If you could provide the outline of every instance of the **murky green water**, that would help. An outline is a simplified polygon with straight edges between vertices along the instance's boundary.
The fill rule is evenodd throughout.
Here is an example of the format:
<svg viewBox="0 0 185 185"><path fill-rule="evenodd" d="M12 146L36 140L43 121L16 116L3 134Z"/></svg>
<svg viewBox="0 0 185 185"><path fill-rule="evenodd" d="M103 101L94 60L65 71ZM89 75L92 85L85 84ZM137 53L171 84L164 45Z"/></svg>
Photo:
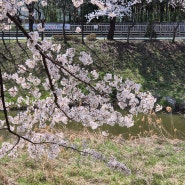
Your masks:
<svg viewBox="0 0 185 185"><path fill-rule="evenodd" d="M104 125L99 128L99 131L106 131L111 135L123 135L124 138L127 139L132 136L150 136L154 134L161 135L171 138L176 138L185 139L185 117L184 115L174 114L168 114L163 114L153 115L149 116L145 115L140 115L135 118L135 122L134 126L129 128L125 127L120 127L117 123L113 126L108 125ZM70 129L77 130L82 130L83 126L79 123L69 123L66 127ZM92 131L91 129L88 130Z"/></svg>
<svg viewBox="0 0 185 185"><path fill-rule="evenodd" d="M101 131L105 131L109 133L109 135L120 135L120 134L126 139L131 138L129 137L147 136L145 137L155 134L163 136L170 138L174 138L185 139L185 115L165 113L160 113L162 114L154 115L142 115L142 114L136 117L135 118L135 122L134 126L129 128L123 127L121 127L117 124L113 126L107 125L106 124L100 127L96 130L93 130L89 128L88 129L93 132ZM75 130L79 131L84 129L84 128L81 123L72 122L66 125L62 125L61 128L67 128L71 130ZM4 136L8 137L7 133L4 131L0 131L0 136ZM4 113L0 112L0 119L3 119L3 114ZM15 112L12 113L15 114Z"/></svg>

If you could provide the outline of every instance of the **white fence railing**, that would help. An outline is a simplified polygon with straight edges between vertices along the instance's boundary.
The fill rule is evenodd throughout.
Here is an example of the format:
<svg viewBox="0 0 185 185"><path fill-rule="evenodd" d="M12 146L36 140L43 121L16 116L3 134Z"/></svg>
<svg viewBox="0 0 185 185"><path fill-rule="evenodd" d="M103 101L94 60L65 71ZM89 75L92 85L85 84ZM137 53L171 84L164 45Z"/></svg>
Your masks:
<svg viewBox="0 0 185 185"><path fill-rule="evenodd" d="M157 36L172 36L175 28L176 28L177 24L178 26L176 30L176 36L185 36L185 23L156 23L152 26L154 26L154 29L157 34ZM130 36L144 36L147 30L148 24L146 23L138 24L132 24L124 23L122 24L116 24L115 29L115 34L122 35L127 35L129 27L131 27L130 30ZM92 33L103 34L101 35L107 34L109 29L109 25L107 24L98 24L92 25L92 24L90 25L84 25L84 32L85 34ZM74 33L76 29L77 26L81 27L81 25L71 25L70 27L70 31Z"/></svg>
<svg viewBox="0 0 185 185"><path fill-rule="evenodd" d="M115 35L125 37L127 36L129 28L130 26L130 37L144 37L147 30L148 24L149 23L139 23L135 24L123 23L117 23L115 27ZM176 27L176 36L179 37L185 37L185 23L156 23L153 25L155 31L157 35L157 37L169 37L173 36L173 33ZM99 36L106 36L108 32L109 28L109 24L86 24L88 25L84 25L84 35L89 35L87 34L93 33L97 34ZM45 34L46 36L50 36L60 34L62 34L62 28L61 23L48 23L49 25L50 26L46 27ZM67 24L66 27L66 33L69 34L76 34L75 30L78 26L81 27L81 25L75 24ZM7 37L24 36L20 31L17 34L15 31L11 30L9 31L5 31L3 35ZM2 36L2 33L0 33L0 36ZM29 28L24 27L27 29Z"/></svg>

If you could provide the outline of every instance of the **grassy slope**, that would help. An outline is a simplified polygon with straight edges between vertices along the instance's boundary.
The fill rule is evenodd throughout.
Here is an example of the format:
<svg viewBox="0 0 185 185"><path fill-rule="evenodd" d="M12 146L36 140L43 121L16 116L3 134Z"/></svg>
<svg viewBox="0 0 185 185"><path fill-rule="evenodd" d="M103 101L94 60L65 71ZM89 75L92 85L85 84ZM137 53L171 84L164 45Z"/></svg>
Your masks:
<svg viewBox="0 0 185 185"><path fill-rule="evenodd" d="M105 63L104 67L109 69L113 72L122 74L123 78L130 78L143 85L144 90L149 90L158 95L166 96L166 95L174 97L178 99L185 99L185 43L181 42L173 44L168 41L157 41L153 42L143 41L133 41L129 45L124 42L119 41L111 42L104 41L100 41L93 44L86 44L94 50L101 60Z"/></svg>
<svg viewBox="0 0 185 185"><path fill-rule="evenodd" d="M68 46L64 45L62 47L64 53L67 47L73 47L77 49L77 51L85 51L90 52L95 62L97 68L97 65L101 71L115 73L120 73L123 77L125 79L129 78L137 82L142 84L144 90L148 90L152 92L156 95L167 96L171 96L178 99L185 99L185 42L177 42L174 44L168 41L157 41L153 42L143 41L132 41L129 45L123 41L115 41L111 42L105 41L97 41L93 42L87 42L85 46L79 43L73 43L69 42ZM21 48L12 41L7 42L7 46L11 51L13 48L13 56L19 64L24 62L27 56L21 50ZM0 47L3 53L7 53L4 48L1 42ZM4 60L3 63L6 69L8 63ZM11 58L9 55L8 57L10 60ZM9 65L12 66L11 62Z"/></svg>
<svg viewBox="0 0 185 185"><path fill-rule="evenodd" d="M7 158L0 160L0 184L11 184L28 185L135 185L182 185L185 183L184 179L185 169L184 165L185 163L185 143L178 140L169 140L152 137L153 138L143 138L123 142L120 137L104 138L99 134L90 134L86 132L74 133L74 131L70 138L74 143L79 144L82 139L88 143L88 146L97 150L110 157L112 155L117 158L117 160L126 164L131 170L132 174L128 176L107 167L104 163L89 157L86 157L68 150L62 150L60 155L56 160L51 161L46 158L36 161L29 158L26 154L14 160Z"/></svg>

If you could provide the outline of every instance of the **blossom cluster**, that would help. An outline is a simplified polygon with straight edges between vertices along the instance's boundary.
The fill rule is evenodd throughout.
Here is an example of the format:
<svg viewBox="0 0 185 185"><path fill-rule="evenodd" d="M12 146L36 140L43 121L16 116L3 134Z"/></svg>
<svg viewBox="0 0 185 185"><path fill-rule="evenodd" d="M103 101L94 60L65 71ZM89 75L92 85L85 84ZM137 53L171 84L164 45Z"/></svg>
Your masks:
<svg viewBox="0 0 185 185"><path fill-rule="evenodd" d="M47 6L47 1L45 0L40 0L42 1L36 0L0 0L0 22L3 22L0 25L0 30L10 30L11 28L11 22L6 23L1 21L7 18L7 14L8 12L11 16L15 16L18 12L19 14L20 9L28 9L24 6L32 3L32 2L36 3L36 2L40 4L42 7ZM39 23L37 27L37 28L39 31L43 31L44 29Z"/></svg>
<svg viewBox="0 0 185 185"><path fill-rule="evenodd" d="M118 17L121 18L125 16L131 16L132 14L132 6L134 5L144 3L140 0L132 0L128 1L122 0L91 0L91 3L97 6L98 8L99 9L95 11L91 13L90 13L86 16L89 22L93 19L96 18L98 19L101 16L107 16L110 18ZM183 10L185 6L184 1L178 0L172 0L167 3L174 7L181 7L182 11ZM153 0L146 0L146 4L147 2L148 4L153 2ZM165 0L160 0L160 2L163 2Z"/></svg>
<svg viewBox="0 0 185 185"><path fill-rule="evenodd" d="M74 6L77 8L83 4L83 0L72 0Z"/></svg>
<svg viewBox="0 0 185 185"><path fill-rule="evenodd" d="M147 113L154 107L155 99L150 93L144 92L140 92L140 85L129 80L123 81L121 77L110 73L106 74L102 77L99 76L99 72L86 67L86 65L93 65L93 61L90 55L83 51L79 55L79 61L74 63L74 58L77 54L74 48L69 48L63 55L60 51L61 45L53 44L48 40L38 41L38 37L37 32L30 33L31 39L27 42L28 47L32 53L32 58L26 60L24 65L19 65L16 73L12 74L4 73L2 78L6 81L15 81L14 86L10 87L11 88L6 87L8 94L13 97L17 97L16 101L10 103L6 101L6 106L19 107L25 106L26 110L20 112L15 116L8 116L9 123L12 131L21 135L35 143L53 141L57 144L53 146L55 148L50 148L49 156L55 156L53 150L59 151L57 145L61 141L56 139L54 135L50 133L44 134L35 131L35 129L39 130L48 128L53 129L55 125L66 124L71 120L82 123L85 126L94 129L104 124L108 124L112 126L118 124L122 126L130 127L134 125L133 116L141 112ZM43 145L42 147L31 143L27 146L31 157L43 154L47 147ZM43 63L41 53L46 51L45 58L49 76L36 76L35 71L41 68L45 69ZM124 116L120 111L114 109L111 98L113 90L117 91L115 98L120 109L124 110L125 108L129 108L129 114ZM26 96L17 95L20 89L27 92ZM1 120L2 127L7 124ZM43 95L47 92L47 96ZM40 53L38 50L39 46ZM55 138L54 140L50 138Z"/></svg>
<svg viewBox="0 0 185 185"><path fill-rule="evenodd" d="M90 13L86 16L89 22L93 19L96 18L98 19L101 16L107 16L111 18L115 17L119 17L121 18L125 16L130 16L132 12L130 7L137 3L136 1L127 1L109 0L105 1L101 0L91 0L91 3L97 6L98 6L99 9L91 13Z"/></svg>
<svg viewBox="0 0 185 185"><path fill-rule="evenodd" d="M156 100L149 92L140 92L140 85L128 80L124 81L120 76L108 73L100 77L99 72L93 66L93 60L90 54L84 51L79 53L73 48L68 48L65 53L61 53L61 45L54 43L47 39L40 41L38 32L30 32L27 46L32 56L26 59L24 64L18 64L16 73L4 73L2 76L4 82L14 82L5 86L1 80L1 87L5 94L1 94L0 109L8 112L10 107L25 107L24 111L19 111L15 116L7 114L6 121L0 119L0 129L7 129L18 138L17 143L4 143L0 151L0 158L8 153L16 157L16 151L20 148L27 147L29 153L31 157L40 157L46 153L50 159L57 156L60 151L59 146L64 143L61 133L49 131L54 129L56 125L66 124L70 121L81 122L85 127L89 127L95 129L104 124L113 125L118 124L121 126L131 127L134 123L133 117L141 112L146 113L150 112L153 107ZM14 8L19 5L13 1L5 1L1 1L6 9L3 14L4 17L7 12L11 12L12 17L15 13ZM127 109L129 110L127 115L123 115L121 110ZM25 0L24 3L36 2L36 0ZM12 102L8 101L8 97L14 97ZM18 1L20 6L22 6L21 1ZM41 71L46 73L40 75ZM115 103L118 108L115 110ZM84 1L78 1L79 4ZM5 101L2 99L4 95ZM2 104L5 103L6 108ZM29 141L27 145L25 141ZM49 142L53 145L48 145Z"/></svg>

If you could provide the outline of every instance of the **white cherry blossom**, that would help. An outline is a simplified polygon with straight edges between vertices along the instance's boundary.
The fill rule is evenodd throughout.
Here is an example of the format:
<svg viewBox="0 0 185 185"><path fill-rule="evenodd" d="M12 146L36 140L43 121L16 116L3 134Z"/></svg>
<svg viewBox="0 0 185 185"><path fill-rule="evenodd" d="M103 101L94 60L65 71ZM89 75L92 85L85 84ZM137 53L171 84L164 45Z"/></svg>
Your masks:
<svg viewBox="0 0 185 185"><path fill-rule="evenodd" d="M76 28L75 32L78 33L82 32L81 31L81 28L80 27L76 27Z"/></svg>
<svg viewBox="0 0 185 185"><path fill-rule="evenodd" d="M73 48L68 48L63 54L61 51L61 45L54 43L50 40L39 40L39 33L36 31L29 33L28 37L27 46L30 51L29 53L30 57L26 58L24 63L17 66L17 71L14 73L7 72L1 75L6 84L1 83L1 89L7 93L1 94L0 105L0 110L7 111L8 117L4 120L0 120L0 128L6 129L20 139L19 142L12 141L12 143L4 142L0 150L0 159L8 153L12 157L17 157L17 150L21 148L27 148L28 152L32 158L40 158L45 155L52 159L56 157L60 151L60 145L65 143L60 136L62 135L55 126L66 124L71 120L82 123L82 125L96 129L104 124L108 124L112 126L116 124L123 126L130 127L134 125L133 116L139 113L148 113L153 109L156 99L152 96L150 92L141 92L139 84L129 80L124 81L119 75L114 75L110 72L101 76L99 71L93 68L93 59L90 54L83 51L79 53ZM130 4L121 1L121 6L116 5L117 0L108 0L105 5L102 0L91 0L91 3L95 4L100 8L100 12L96 12L92 15L89 15L89 19L105 14L111 17L119 16L130 13ZM17 11L17 8L23 6L23 2L27 4L34 2L41 3L36 0L12 1L8 1L2 0L0 10L0 19L7 17L8 13L13 17ZM112 101L114 97L118 107L123 110L127 108L129 113L122 116L121 111L115 110ZM10 107L23 108L15 115L9 115ZM73 0L74 5L77 7L82 6L83 0ZM12 101L7 101L7 96L14 97ZM46 1L41 1L42 6L46 6ZM39 23L38 30L43 29ZM109 135L106 133L101 133L105 136ZM111 93L115 93L113 98ZM115 11L111 10L116 7ZM80 28L75 31L79 32ZM49 129L53 130L50 133Z"/></svg>

